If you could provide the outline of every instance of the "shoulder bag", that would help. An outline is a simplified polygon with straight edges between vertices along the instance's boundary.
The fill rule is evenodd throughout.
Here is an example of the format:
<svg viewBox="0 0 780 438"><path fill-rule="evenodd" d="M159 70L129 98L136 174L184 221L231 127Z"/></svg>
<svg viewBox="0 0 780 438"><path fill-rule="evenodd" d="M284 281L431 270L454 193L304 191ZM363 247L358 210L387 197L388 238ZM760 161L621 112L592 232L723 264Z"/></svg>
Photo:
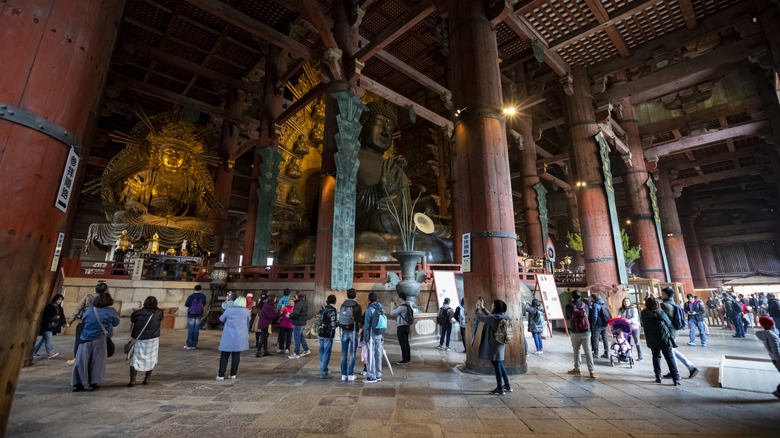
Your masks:
<svg viewBox="0 0 780 438"><path fill-rule="evenodd" d="M115 351L115 346L112 340L108 335L108 333L102 323L95 307L93 305L92 309L95 314L97 321L106 337L107 357L112 357Z"/></svg>
<svg viewBox="0 0 780 438"><path fill-rule="evenodd" d="M137 341L145 330L148 325L153 317L155 316L155 312L153 311L137 337L136 338L132 338L124 345L123 350L126 355L126 360L130 360L134 355L136 341Z"/></svg>

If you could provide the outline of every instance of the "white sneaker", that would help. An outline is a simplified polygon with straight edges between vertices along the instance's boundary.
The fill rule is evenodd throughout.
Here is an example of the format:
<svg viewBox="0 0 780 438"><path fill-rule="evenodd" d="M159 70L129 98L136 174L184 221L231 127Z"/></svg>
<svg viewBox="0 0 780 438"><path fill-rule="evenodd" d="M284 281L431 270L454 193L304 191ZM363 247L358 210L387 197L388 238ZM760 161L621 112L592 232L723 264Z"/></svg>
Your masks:
<svg viewBox="0 0 780 438"><path fill-rule="evenodd" d="M276 353L279 354L283 352L283 350L281 349L277 349Z"/></svg>
<svg viewBox="0 0 780 438"><path fill-rule="evenodd" d="M51 359L59 355L59 353L55 352L53 352L48 355L48 359Z"/></svg>
<svg viewBox="0 0 780 438"><path fill-rule="evenodd" d="M342 375L341 378L342 381L346 381L348 377L347 375Z"/></svg>
<svg viewBox="0 0 780 438"><path fill-rule="evenodd" d="M217 376L216 379L218 381L223 381L226 379L223 377Z"/></svg>
<svg viewBox="0 0 780 438"><path fill-rule="evenodd" d="M365 375L364 376L368 374L367 371L363 371L362 370L361 375Z"/></svg>
<svg viewBox="0 0 780 438"><path fill-rule="evenodd" d="M356 375L349 375L348 377L348 381L354 381L356 379L355 376Z"/></svg>
<svg viewBox="0 0 780 438"><path fill-rule="evenodd" d="M228 376L229 379L234 380L236 379L236 375L232 375Z"/></svg>
<svg viewBox="0 0 780 438"><path fill-rule="evenodd" d="M284 355L285 354L289 355L290 351L289 349L285 349L284 351Z"/></svg>
<svg viewBox="0 0 780 438"><path fill-rule="evenodd" d="M42 357L42 356L38 354L34 354L33 357L33 358L38 359Z"/></svg>
<svg viewBox="0 0 780 438"><path fill-rule="evenodd" d="M305 350L307 351L302 352L300 356L305 356L311 354L311 351L309 350Z"/></svg>
<svg viewBox="0 0 780 438"><path fill-rule="evenodd" d="M302 356L295 354L293 354L288 356L289 359L296 359L301 357Z"/></svg>

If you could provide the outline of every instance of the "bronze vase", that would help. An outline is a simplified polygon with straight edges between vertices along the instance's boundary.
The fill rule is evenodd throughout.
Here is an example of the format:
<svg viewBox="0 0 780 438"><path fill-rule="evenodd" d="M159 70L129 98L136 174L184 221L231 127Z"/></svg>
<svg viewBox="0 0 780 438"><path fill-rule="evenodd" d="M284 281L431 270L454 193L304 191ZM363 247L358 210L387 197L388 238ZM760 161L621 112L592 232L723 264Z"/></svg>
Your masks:
<svg viewBox="0 0 780 438"><path fill-rule="evenodd" d="M426 253L422 251L399 251L390 253L394 258L400 262L402 275L401 280L396 286L397 293L405 293L413 308L418 311L417 302L417 297L420 292L420 285L415 278L415 269L417 264Z"/></svg>

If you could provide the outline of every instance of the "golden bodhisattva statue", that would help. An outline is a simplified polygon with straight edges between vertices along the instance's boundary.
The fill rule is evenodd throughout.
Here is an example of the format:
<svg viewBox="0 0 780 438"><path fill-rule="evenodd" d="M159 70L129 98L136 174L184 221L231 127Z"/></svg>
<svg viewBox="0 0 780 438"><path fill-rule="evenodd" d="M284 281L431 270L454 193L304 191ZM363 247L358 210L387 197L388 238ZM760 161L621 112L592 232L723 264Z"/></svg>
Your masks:
<svg viewBox="0 0 780 438"><path fill-rule="evenodd" d="M99 189L112 227L90 227L90 235L96 242L104 243L108 233L119 233L121 229L128 232L134 240L147 240L152 238L152 234L160 232L161 243L167 246L180 245L182 241L198 239L215 247L218 239L212 235L207 220L209 209L223 209L213 196L213 183L206 166L218 162L215 158L206 155L206 149L193 125L180 112L176 111L147 118L135 126L129 135L114 135L117 140L126 143L127 147L112 159L99 182L93 182L87 185L85 191L94 193Z"/></svg>

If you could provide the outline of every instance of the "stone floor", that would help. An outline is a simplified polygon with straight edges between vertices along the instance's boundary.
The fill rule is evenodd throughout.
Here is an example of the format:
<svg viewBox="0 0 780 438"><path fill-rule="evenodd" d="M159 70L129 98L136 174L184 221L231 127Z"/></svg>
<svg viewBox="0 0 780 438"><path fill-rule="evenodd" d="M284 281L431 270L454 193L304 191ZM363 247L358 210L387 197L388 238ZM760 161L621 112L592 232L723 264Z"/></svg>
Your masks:
<svg viewBox="0 0 780 438"><path fill-rule="evenodd" d="M51 360L42 359L22 370L6 434L10 437L181 437L194 436L267 437L346 436L353 437L480 436L619 436L648 437L699 436L703 437L776 436L780 418L780 402L770 394L721 389L717 385L719 359L725 353L764 358L766 354L751 330L747 339L733 339L728 331L713 328L707 348L680 346L702 371L700 375L676 388L667 380L661 386L653 382L652 365L647 359L630 370L626 364L612 367L602 358L597 362L598 380L567 375L572 363L569 339L561 333L545 341L545 354L528 357L529 373L511 377L514 392L502 397L487 394L494 385L493 377L461 372L465 354L437 350L433 344L412 347L412 365L394 367L394 377L385 369L380 383L342 382L338 375L328 380L320 380L315 341L309 343L314 353L299 360L276 356L259 359L248 353L242 358L237 380L215 381L220 331L202 331L198 350L182 350L187 331L163 331L159 360L151 385L127 388L128 368L120 354L108 360L108 375L99 392L73 394L69 385L72 336L55 336L55 347L62 355ZM392 363L399 359L399 347L388 339L388 353ZM339 374L339 353L334 351L330 371ZM117 347L126 342L127 336L115 339Z"/></svg>

